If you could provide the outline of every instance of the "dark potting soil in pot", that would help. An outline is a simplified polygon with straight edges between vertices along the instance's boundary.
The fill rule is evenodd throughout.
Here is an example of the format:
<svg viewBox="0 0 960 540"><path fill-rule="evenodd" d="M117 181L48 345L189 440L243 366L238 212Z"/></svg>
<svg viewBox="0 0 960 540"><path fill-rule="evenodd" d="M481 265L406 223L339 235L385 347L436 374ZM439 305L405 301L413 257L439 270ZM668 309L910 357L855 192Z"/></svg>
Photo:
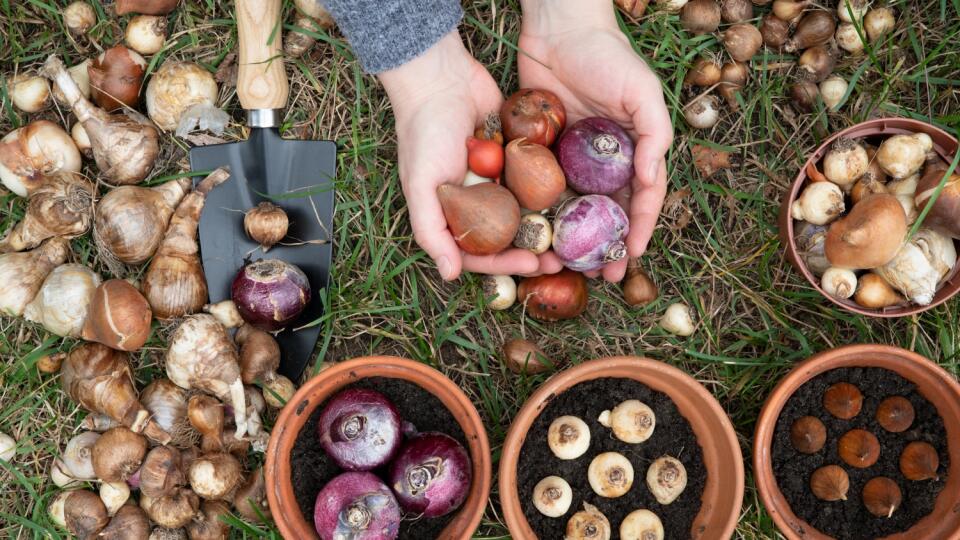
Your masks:
<svg viewBox="0 0 960 540"><path fill-rule="evenodd" d="M772 446L773 468L778 485L795 514L823 533L842 540L867 540L905 531L933 510L936 498L945 485L949 461L944 424L935 407L918 392L914 384L892 371L881 368L842 368L829 371L805 383L786 402L777 423ZM912 441L923 441L935 446L939 455L939 480L910 481L900 473L899 458L904 447ZM863 469L847 465L838 455L838 440L845 432L857 428L867 430L877 437L881 446L880 458L873 466ZM877 476L884 476L896 481L902 493L901 505L890 518L877 518L862 504L861 493L866 482ZM814 470L827 465L839 465L848 473L850 483L846 501L827 502L814 497L809 486L809 480ZM858 387L863 395L863 404L860 413L849 421L832 416L822 405L823 394L828 387L839 382L848 382ZM876 419L876 410L881 401L888 396L903 396L910 401L915 411L915 421L904 433L890 433L880 426ZM819 418L826 426L827 441L823 449L814 454L804 454L795 450L790 437L791 426L799 418L808 415Z"/></svg>
<svg viewBox="0 0 960 540"><path fill-rule="evenodd" d="M372 389L382 393L393 402L399 411L402 419L413 423L420 432L437 431L451 436L468 448L465 436L458 422L438 398L416 384L401 379L375 377L363 379L344 388L363 388ZM314 521L314 507L317 495L324 485L342 472L326 454L320 445L317 424L325 402L316 408L297 437L290 456L292 485L299 506L307 522L312 525ZM401 524L398 538L402 540L434 540L455 515L455 511L447 515L435 518L404 519ZM386 478L386 470L372 471L382 479Z"/></svg>
<svg viewBox="0 0 960 540"><path fill-rule="evenodd" d="M518 494L528 523L541 540L564 539L566 524L572 515L583 509L584 501L597 507L610 521L613 540L619 538L619 525L627 514L638 509L648 509L657 514L665 527L665 538L669 540L689 540L693 522L701 507L701 499L706 477L701 448L690 425L667 395L631 379L603 378L577 384L554 398L533 422L520 452L517 468ZM616 439L611 430L598 423L600 413L630 399L639 399L654 411L656 418L654 433L647 441L637 444L629 444ZM594 456L609 451L622 453L634 467L634 482L627 494L617 498L603 498L593 492L588 481L587 470ZM565 415L577 416L587 423L591 436L589 450L575 460L561 460L555 457L547 443L547 432L552 420ZM668 505L659 504L646 486L646 475L649 465L656 459L665 455L673 456L682 462L688 474L688 486L675 501ZM572 503L567 513L559 518L550 518L537 511L532 502L532 495L535 485L544 478L551 475L560 476L569 483L573 491Z"/></svg>

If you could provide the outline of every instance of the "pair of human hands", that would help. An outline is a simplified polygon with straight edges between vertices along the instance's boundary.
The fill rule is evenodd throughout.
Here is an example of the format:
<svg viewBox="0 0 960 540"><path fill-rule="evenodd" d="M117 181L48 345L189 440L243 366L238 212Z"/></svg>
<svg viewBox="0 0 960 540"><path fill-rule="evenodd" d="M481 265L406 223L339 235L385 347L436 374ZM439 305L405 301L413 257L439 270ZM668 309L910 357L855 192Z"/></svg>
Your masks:
<svg viewBox="0 0 960 540"><path fill-rule="evenodd" d="M654 230L666 190L665 155L672 141L672 129L659 81L617 27L611 1L590 4L530 0L524 3L524 19L519 42L518 65L521 87L546 89L557 95L566 108L568 126L584 117L601 116L618 122L636 142L634 178L630 187L613 197L624 206L631 221L626 244L631 258L643 254ZM462 253L449 231L435 189L445 183L460 183L467 172L466 139L490 112L500 111L504 96L486 69L465 50L458 32L454 30L421 56L380 76L393 106L397 129L400 177L416 242L432 257L443 280L453 280L464 270L488 274L538 275L558 272L563 264L551 250L539 256L525 250L509 249L496 255L478 256ZM625 274L627 259L608 264L600 272L608 281L619 281Z"/></svg>

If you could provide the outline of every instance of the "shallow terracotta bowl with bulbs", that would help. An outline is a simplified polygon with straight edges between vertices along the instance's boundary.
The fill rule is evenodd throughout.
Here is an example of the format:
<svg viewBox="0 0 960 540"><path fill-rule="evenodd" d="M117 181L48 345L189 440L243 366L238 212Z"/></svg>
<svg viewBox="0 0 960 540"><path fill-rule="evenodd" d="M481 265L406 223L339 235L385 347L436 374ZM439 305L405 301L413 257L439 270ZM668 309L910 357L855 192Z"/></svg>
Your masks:
<svg viewBox="0 0 960 540"><path fill-rule="evenodd" d="M700 510L693 523L689 538L696 540L723 540L732 536L738 521L744 492L744 467L741 451L733 425L717 400L704 386L682 371L665 363L641 357L621 356L591 360L555 374L528 399L512 422L501 455L499 471L499 492L505 521L514 539L537 539L524 514L517 487L517 466L520 452L530 428L538 416L556 396L580 383L601 378L625 378L632 379L669 396L680 412L688 421L700 444L707 473Z"/></svg>
<svg viewBox="0 0 960 540"><path fill-rule="evenodd" d="M753 458L755 481L762 501L781 533L789 540L833 540L830 536L821 533L793 512L778 485L773 468L772 446L777 422L782 410L794 392L808 381L830 370L855 367L883 368L894 372L915 384L920 394L935 406L944 423L950 460L946 484L937 498L933 511L904 532L887 536L882 540L960 540L960 385L949 373L927 358L899 347L875 344L847 345L822 352L797 365L776 387L763 406L755 431Z"/></svg>
<svg viewBox="0 0 960 540"><path fill-rule="evenodd" d="M932 138L934 150L948 163L952 162L958 149L958 140L948 133L928 123L906 118L884 118L871 120L855 125L834 134L823 142L809 157L783 198L779 214L779 235L789 261L819 293L841 308L851 312L874 317L902 317L920 313L945 302L960 291L960 264L956 265L946 280L942 282L931 303L923 306L911 302L879 309L871 309L860 306L852 299L837 298L827 293L821 286L820 281L806 266L800 257L795 237L796 233L791 212L792 204L800 195L807 183L809 165L820 163L834 141L840 137L855 138L880 139L899 134L926 133ZM960 242L954 241L960 252Z"/></svg>
<svg viewBox="0 0 960 540"><path fill-rule="evenodd" d="M295 497L291 480L292 467L290 456L295 442L302 429L316 429L305 425L317 407L344 387L365 378L380 377L401 379L417 385L438 398L458 422L464 434L472 463L473 478L467 498L436 540L469 540L480 522L488 501L491 482L492 460L488 439L481 418L471 401L455 383L438 371L420 362L391 356L368 356L344 361L324 370L305 383L282 410L272 431L266 454L265 474L266 490L271 515L284 538L301 540L318 539L313 523L304 517Z"/></svg>

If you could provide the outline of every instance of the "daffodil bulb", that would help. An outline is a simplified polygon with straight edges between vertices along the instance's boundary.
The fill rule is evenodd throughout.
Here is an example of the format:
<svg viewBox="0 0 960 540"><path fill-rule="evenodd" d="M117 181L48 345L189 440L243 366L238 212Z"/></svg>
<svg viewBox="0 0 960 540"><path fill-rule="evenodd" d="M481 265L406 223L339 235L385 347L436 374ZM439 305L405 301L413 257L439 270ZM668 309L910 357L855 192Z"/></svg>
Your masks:
<svg viewBox="0 0 960 540"><path fill-rule="evenodd" d="M942 279L947 276L956 264L957 255L953 240L949 237L930 229L921 228L910 241L903 245L895 257L885 265L877 268L873 271L912 301L920 305L930 305Z"/></svg>

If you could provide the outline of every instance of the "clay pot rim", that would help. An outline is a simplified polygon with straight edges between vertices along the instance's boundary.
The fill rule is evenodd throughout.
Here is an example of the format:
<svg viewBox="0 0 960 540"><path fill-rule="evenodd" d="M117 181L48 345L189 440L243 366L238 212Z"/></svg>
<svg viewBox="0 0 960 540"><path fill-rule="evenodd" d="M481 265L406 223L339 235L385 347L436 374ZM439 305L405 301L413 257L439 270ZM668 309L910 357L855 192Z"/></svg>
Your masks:
<svg viewBox="0 0 960 540"><path fill-rule="evenodd" d="M779 216L779 236L789 261L807 280L812 287L832 303L849 312L873 317L886 318L904 317L924 312L949 300L960 291L960 265L955 266L951 273L943 282L929 305L921 306L911 302L907 304L878 309L868 309L860 306L851 299L836 299L821 288L820 282L806 266L799 256L795 239L794 220L790 214L790 208L800 193L807 180L807 168L813 163L819 163L832 143L837 139L844 136L854 138L923 132L931 136L934 142L934 149L946 162L951 162L959 145L958 140L947 132L931 124L908 118L880 118L859 123L833 134L811 153L782 199ZM954 239L955 244L960 251L960 240Z"/></svg>
<svg viewBox="0 0 960 540"><path fill-rule="evenodd" d="M739 520L745 485L744 463L737 435L729 418L717 400L704 386L680 369L656 360L634 356L616 356L590 360L555 374L535 391L526 401L511 423L500 457L498 488L504 520L514 538L535 538L523 513L517 489L516 470L519 454L530 426L554 397L578 383L600 378L631 378L667 395L681 408L679 401L694 397L702 408L696 411L700 416L693 416L681 409L700 443L708 473L704 496L709 490L719 494L716 504L704 502L693 524L694 530L712 514L725 512L722 522L722 531L711 530L711 538L731 538ZM707 461L720 453L727 453L721 474L731 476L732 481L723 485L714 473L721 463L711 468ZM720 439L710 438L701 443L708 425L712 425L723 434ZM731 482L734 495L729 494Z"/></svg>
<svg viewBox="0 0 960 540"><path fill-rule="evenodd" d="M445 540L469 540L482 519L489 497L492 473L491 452L485 427L473 403L455 383L437 370L418 361L392 356L365 356L341 362L319 373L305 383L294 395L278 416L268 444L264 469L267 496L271 514L277 527L284 538L319 539L313 525L304 518L294 495L290 477L289 451L311 413L328 397L341 388L365 378L376 377L398 378L414 383L441 400L461 426L465 436L473 467L473 480L466 500L438 538ZM322 392L318 400L310 399L315 391ZM435 389L426 388L435 384ZM325 393L317 388L325 388Z"/></svg>
<svg viewBox="0 0 960 540"><path fill-rule="evenodd" d="M916 353L895 346L874 344L859 344L839 347L821 352L796 365L777 385L764 404L758 419L754 438L753 459L754 479L761 500L780 532L789 540L834 540L795 515L779 488L772 466L772 440L780 414L787 401L801 385L824 372L839 368L856 367L879 367L893 371L915 384L922 395L933 403L943 418L947 434L947 450L951 457L948 481L938 497L934 510L905 532L887 536L883 540L960 540L960 514L954 511L956 502L947 501L944 496L951 488L960 492L960 419L960 384L947 372L934 362ZM922 389L918 378L935 388L934 394L943 400L944 407L937 406L938 399ZM948 419L945 409L956 421L952 425ZM922 532L913 531L922 527Z"/></svg>

